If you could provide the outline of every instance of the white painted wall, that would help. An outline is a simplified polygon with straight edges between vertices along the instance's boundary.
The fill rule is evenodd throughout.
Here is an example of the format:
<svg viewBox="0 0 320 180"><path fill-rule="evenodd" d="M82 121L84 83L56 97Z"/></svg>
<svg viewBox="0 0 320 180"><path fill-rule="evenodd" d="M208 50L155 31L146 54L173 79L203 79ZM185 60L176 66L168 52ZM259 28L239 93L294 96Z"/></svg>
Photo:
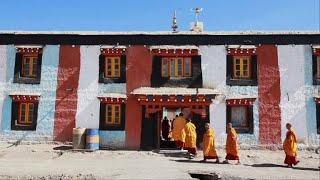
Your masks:
<svg viewBox="0 0 320 180"><path fill-rule="evenodd" d="M311 52L311 47L302 45L278 45L279 70L280 68L281 99L280 105L281 111L281 125L282 133L281 131L282 141L285 137L286 131L285 124L291 122L298 135L298 140L303 141L306 139L307 135L306 99L308 95L306 90L311 87L307 83L308 79L306 79L306 67L305 69L306 58L305 54L309 49Z"/></svg>
<svg viewBox="0 0 320 180"><path fill-rule="evenodd" d="M7 46L5 45L0 45L0 126L1 124L3 108L3 104L5 96L5 93L4 93L6 85L6 69L7 51Z"/></svg>
<svg viewBox="0 0 320 180"><path fill-rule="evenodd" d="M99 117L100 103L97 98L99 90L98 87L99 62L100 46L81 46L80 49L80 57L81 55L80 62L81 60L80 69L79 83L78 90L78 98L76 118L76 127L91 128L99 128Z"/></svg>
<svg viewBox="0 0 320 180"><path fill-rule="evenodd" d="M216 46L199 46L199 52L201 56L203 83L204 88L213 88L218 90L223 94L217 97L215 101L210 105L210 121L211 125L214 129L216 134L216 140L219 145L224 145L226 137L226 109L225 98L229 96L234 96L244 94L258 97L258 86L226 86L226 57L227 53L224 45L218 45ZM256 99L253 110L254 118L254 134L239 134L239 142L245 144L258 144L259 126L258 103Z"/></svg>
<svg viewBox="0 0 320 180"><path fill-rule="evenodd" d="M100 101L97 97L100 95L107 93L126 93L126 83L114 84L106 84L98 83L99 71L99 64L100 46L94 45L96 46L81 46L80 49L81 58L80 71L78 91L78 98L76 118L76 127L91 128L99 128L100 105Z"/></svg>

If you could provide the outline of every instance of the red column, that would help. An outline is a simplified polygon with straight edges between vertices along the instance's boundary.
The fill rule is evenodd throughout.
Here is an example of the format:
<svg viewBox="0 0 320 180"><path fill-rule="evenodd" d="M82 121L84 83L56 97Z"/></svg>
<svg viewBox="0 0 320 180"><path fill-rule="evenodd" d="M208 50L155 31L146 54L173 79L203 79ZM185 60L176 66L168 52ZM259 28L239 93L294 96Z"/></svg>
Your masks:
<svg viewBox="0 0 320 180"><path fill-rule="evenodd" d="M277 47L274 45L262 45L257 48L258 64L258 80L259 84L258 88L259 106L259 121L260 119L259 128L259 138L260 144L277 144L281 143L281 111L279 106L281 97L280 88L280 75L278 63Z"/></svg>
<svg viewBox="0 0 320 180"><path fill-rule="evenodd" d="M151 80L152 62L152 57L150 51L145 47L141 45L132 46L127 49L127 59L126 63L127 68L126 75L126 87L128 97L126 105L126 124L125 128L126 132L126 147L130 149L136 149L140 148L141 130L142 113L142 109L141 105L137 102L136 98L129 94L135 89L141 87L147 87L151 85L150 80Z"/></svg>
<svg viewBox="0 0 320 180"><path fill-rule="evenodd" d="M62 45L60 47L60 56L58 70L58 78L56 94L55 116L54 125L54 140L59 141L72 141L72 130L75 126L75 118L77 107L77 91L79 79L80 63L80 46Z"/></svg>

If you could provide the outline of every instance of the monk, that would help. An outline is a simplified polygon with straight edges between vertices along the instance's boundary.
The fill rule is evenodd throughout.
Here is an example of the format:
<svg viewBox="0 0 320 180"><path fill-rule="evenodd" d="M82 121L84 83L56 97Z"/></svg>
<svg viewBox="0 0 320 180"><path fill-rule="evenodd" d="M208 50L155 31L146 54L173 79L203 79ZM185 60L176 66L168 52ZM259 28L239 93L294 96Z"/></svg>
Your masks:
<svg viewBox="0 0 320 180"><path fill-rule="evenodd" d="M187 122L184 129L185 133L185 147L184 149L188 150L189 156L190 159L196 156L196 138L197 140L196 128L194 124L192 123L190 119L187 119Z"/></svg>
<svg viewBox="0 0 320 180"><path fill-rule="evenodd" d="M183 116L183 113L180 113L178 117L177 116L173 122L173 124L172 135L176 145L178 148L183 149L185 140L185 135L183 130L185 126L186 122L186 120Z"/></svg>
<svg viewBox="0 0 320 180"><path fill-rule="evenodd" d="M226 155L224 163L228 163L228 160L236 160L238 161L237 164L240 164L240 159L238 153L237 136L237 134L234 128L233 128L231 123L228 123L227 126L227 136L226 147L226 151L227 155Z"/></svg>
<svg viewBox="0 0 320 180"><path fill-rule="evenodd" d="M169 119L168 121L167 117L164 117L163 121L162 119L162 125L161 123L162 127L161 132L162 132L162 136L167 142L169 139L170 126Z"/></svg>
<svg viewBox="0 0 320 180"><path fill-rule="evenodd" d="M288 165L288 167L293 167L291 166L296 165L300 162L296 160L297 154L297 138L295 133L293 129L292 130L292 125L289 123L287 123L286 126L287 130L286 137L284 141L283 146L286 156L284 162L284 163Z"/></svg>
<svg viewBox="0 0 320 180"><path fill-rule="evenodd" d="M215 145L215 134L213 129L211 128L210 127L209 123L206 123L205 126L205 133L203 137L203 155L204 157L203 162L204 162L208 159L216 159L216 163L219 163L219 159L216 152Z"/></svg>

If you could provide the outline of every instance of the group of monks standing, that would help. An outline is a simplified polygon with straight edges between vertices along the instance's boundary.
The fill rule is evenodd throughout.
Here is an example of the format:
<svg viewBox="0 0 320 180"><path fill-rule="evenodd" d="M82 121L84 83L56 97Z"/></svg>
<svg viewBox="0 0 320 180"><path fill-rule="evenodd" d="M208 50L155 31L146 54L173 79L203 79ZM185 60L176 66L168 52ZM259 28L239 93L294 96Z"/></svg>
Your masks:
<svg viewBox="0 0 320 180"><path fill-rule="evenodd" d="M188 157L191 159L197 155L197 149L196 142L197 138L196 127L189 118L185 118L181 112L178 117L175 118L173 122L172 135L173 138L177 147L188 151ZM297 138L295 133L290 123L286 124L287 131L288 129L283 145L284 150L286 155L284 163L291 167L300 162L296 160L297 154ZM222 162L227 164L229 160L235 160L238 162L235 164L240 164L239 150L237 140L237 131L233 128L231 123L227 123L227 128L226 151L225 161ZM205 127L205 132L203 136L203 162L209 159L216 159L216 162L219 163L219 158L216 151L215 146L215 133L213 129L214 128L210 128L210 124L206 122Z"/></svg>

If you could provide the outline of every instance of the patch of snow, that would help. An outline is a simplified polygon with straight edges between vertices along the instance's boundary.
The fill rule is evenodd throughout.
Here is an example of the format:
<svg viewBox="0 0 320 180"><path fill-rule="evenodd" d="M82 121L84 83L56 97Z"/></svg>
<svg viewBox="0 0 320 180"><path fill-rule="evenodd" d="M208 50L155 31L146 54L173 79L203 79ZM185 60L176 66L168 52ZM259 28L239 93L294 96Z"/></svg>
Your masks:
<svg viewBox="0 0 320 180"><path fill-rule="evenodd" d="M254 45L228 45L227 48L233 48L248 49L254 49L257 47Z"/></svg>
<svg viewBox="0 0 320 180"><path fill-rule="evenodd" d="M105 98L103 97L114 98L127 98L127 95L126 94L116 93L106 93L98 96L98 97L102 97Z"/></svg>
<svg viewBox="0 0 320 180"><path fill-rule="evenodd" d="M146 87L143 87L132 90L134 91L130 94L140 95L138 94L149 95L198 95L196 94L203 95L220 94L217 90L204 88L182 88L178 87L176 88L164 87L156 88Z"/></svg>
<svg viewBox="0 0 320 180"><path fill-rule="evenodd" d="M22 92L16 91L18 92L10 92L9 95L13 96L18 95L33 96L41 96L41 93L30 92L20 91Z"/></svg>
<svg viewBox="0 0 320 180"><path fill-rule="evenodd" d="M125 49L126 47L127 46L120 45L116 46L118 45L101 45L100 48L104 49L102 48L110 49L114 48Z"/></svg>
<svg viewBox="0 0 320 180"><path fill-rule="evenodd" d="M43 46L41 45L15 45L16 48L43 48Z"/></svg>
<svg viewBox="0 0 320 180"><path fill-rule="evenodd" d="M256 98L254 99L258 98L258 97L254 95L250 95L238 94L234 94L226 96L226 99L245 99Z"/></svg>

